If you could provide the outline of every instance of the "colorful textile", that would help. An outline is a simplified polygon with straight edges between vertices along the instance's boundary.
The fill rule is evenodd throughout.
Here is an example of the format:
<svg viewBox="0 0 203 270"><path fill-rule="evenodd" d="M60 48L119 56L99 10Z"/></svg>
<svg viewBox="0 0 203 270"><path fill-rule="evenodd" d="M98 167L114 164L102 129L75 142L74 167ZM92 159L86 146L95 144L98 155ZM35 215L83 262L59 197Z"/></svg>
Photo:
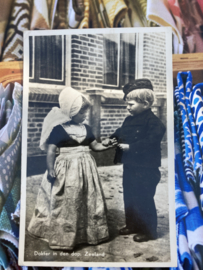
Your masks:
<svg viewBox="0 0 203 270"><path fill-rule="evenodd" d="M35 0L33 1L32 12L30 28L31 30L38 29L53 29L55 24L54 23L58 1L59 0ZM60 4L61 2L63 0L60 0ZM65 9L64 12L66 12ZM60 6L61 8L61 3Z"/></svg>
<svg viewBox="0 0 203 270"><path fill-rule="evenodd" d="M183 31L183 22L181 18L181 12L179 6L178 0L168 0L168 2L169 8L175 19L175 21L174 21L179 32L182 37Z"/></svg>
<svg viewBox="0 0 203 270"><path fill-rule="evenodd" d="M128 12L126 14L124 23L124 27L142 27L147 26L146 11L146 9L144 14L142 9L141 11L141 6L139 11L138 13L138 9L134 6L139 4L138 2L130 1L129 0L128 6ZM142 20L144 17L144 21Z"/></svg>
<svg viewBox="0 0 203 270"><path fill-rule="evenodd" d="M7 32L4 48L2 56L2 61L12 61L23 60L23 31L28 30L29 30L30 24L31 2L31 0L14 0L13 7Z"/></svg>
<svg viewBox="0 0 203 270"><path fill-rule="evenodd" d="M55 29L66 29L67 27L67 4L66 0L58 0L57 13L57 17L55 17L54 26Z"/></svg>
<svg viewBox="0 0 203 270"><path fill-rule="evenodd" d="M2 210L8 196L12 188L17 169L18 169L20 159L21 147L21 120L22 116L21 115L22 105L21 101L22 97L22 86L17 83L15 83L13 94L13 98L14 106L10 117L7 124L0 131L0 189L0 214Z"/></svg>
<svg viewBox="0 0 203 270"><path fill-rule="evenodd" d="M6 123L7 123L9 118L11 114L11 111L13 106L11 102L12 100L12 94L13 90L10 84L7 85L5 89L4 88L1 83L0 86L0 129L2 129ZM1 131L0 133L1 135Z"/></svg>
<svg viewBox="0 0 203 270"><path fill-rule="evenodd" d="M185 203L184 197L183 196L182 191L180 187L178 176L179 175L175 174L175 193L176 209L176 223L178 224L188 213L188 209Z"/></svg>
<svg viewBox="0 0 203 270"><path fill-rule="evenodd" d="M192 94L192 76L190 72L187 72L187 76L186 91L185 96L186 94L186 101L189 120L192 134L193 145L194 159L193 168L197 184L194 185L194 190L202 208L203 210L203 188L202 190L203 184L203 167L202 169L203 157L202 155L203 151L203 142L201 142L202 133L197 131L198 124L197 126L196 124L195 113L193 113L190 96L191 98ZM200 120L201 114L199 114L198 123ZM194 90L195 92L196 87L199 88L197 87L199 86L195 86Z"/></svg>
<svg viewBox="0 0 203 270"><path fill-rule="evenodd" d="M106 9L104 5L103 0L92 0L90 3L92 11L91 16L92 14L92 27L95 28L103 28L110 27L110 24Z"/></svg>
<svg viewBox="0 0 203 270"><path fill-rule="evenodd" d="M7 148L12 144L16 137L19 132L19 131L21 124L22 112L22 100L21 102L22 96L22 87L20 84L16 83L15 84L12 97L13 107L10 117L8 120L8 121L4 127L0 130L0 155L2 155Z"/></svg>
<svg viewBox="0 0 203 270"><path fill-rule="evenodd" d="M192 187L188 181L185 173L182 154L181 149L181 134L179 129L178 131L177 116L177 112L174 113L176 114L175 121L175 158L176 164L175 168L176 176L176 195L178 194L182 196L176 196L176 204L177 232L177 241L178 263L178 267L172 269L201 269L202 262L201 259L200 249L199 245L202 246L203 244L203 219ZM183 193L181 195L180 189Z"/></svg>
<svg viewBox="0 0 203 270"><path fill-rule="evenodd" d="M47 2L46 0L34 0L32 10L31 22L30 27L31 30L38 29L48 29L50 28L49 19L48 9Z"/></svg>
<svg viewBox="0 0 203 270"><path fill-rule="evenodd" d="M145 25L145 27L149 26L149 22L148 22L146 17L147 7L147 0L138 0L136 1L130 0L130 4L132 5L134 9L137 13L144 27Z"/></svg>
<svg viewBox="0 0 203 270"><path fill-rule="evenodd" d="M189 123L191 130L192 139L192 143L194 151L193 169L195 173L196 176L197 174L199 169L200 170L202 166L202 150L200 149L200 145L198 137L197 129L196 127L194 115L193 116L190 100L190 98L192 90L192 76L191 72L182 72L180 73L180 77L182 73L182 76L186 76L187 80L186 78L185 93L185 100L187 111Z"/></svg>
<svg viewBox="0 0 203 270"><path fill-rule="evenodd" d="M187 53L197 52L201 52L203 51L202 46L203 46L202 33L202 27L203 15L196 0L190 1L182 0L184 1L179 1L179 5L181 12L181 16L184 26L184 30L182 35L184 42L184 52Z"/></svg>
<svg viewBox="0 0 203 270"><path fill-rule="evenodd" d="M123 26L125 17L127 13L128 8L124 1L122 0L111 1L107 0L93 0L91 4L92 16L92 21L93 27L102 27L100 28L109 27L116 27Z"/></svg>
<svg viewBox="0 0 203 270"><path fill-rule="evenodd" d="M202 118L203 112L203 105L202 94L201 90L203 89L203 85L202 83L194 86L193 90L190 95L190 101L193 114L195 121L195 123L199 140L200 146L203 154L203 116Z"/></svg>
<svg viewBox="0 0 203 270"><path fill-rule="evenodd" d="M97 15L97 9L95 7L95 1L97 0L92 0L90 3L90 24L92 28L100 28L101 26L100 27L101 21L100 23L99 20L100 18L100 22L101 20L101 18L99 12Z"/></svg>
<svg viewBox="0 0 203 270"><path fill-rule="evenodd" d="M164 0L149 0L147 4L147 19L154 22L159 25L162 26L168 26L172 27L173 32L174 36L174 40L173 45L174 49L174 53L182 53L183 51L183 40L181 34L178 29L171 14L169 10L169 8Z"/></svg>
<svg viewBox="0 0 203 270"><path fill-rule="evenodd" d="M46 0L47 2L48 9L49 19L50 29L53 29L54 25L54 21L56 13L57 8L58 0Z"/></svg>
<svg viewBox="0 0 203 270"><path fill-rule="evenodd" d="M14 220L15 223L18 224L20 223L20 200L19 200L16 207L15 212L11 214L11 219Z"/></svg>
<svg viewBox="0 0 203 270"><path fill-rule="evenodd" d="M0 13L0 58L1 56L1 55L3 44L6 28L7 24L9 20L9 17L12 6L13 0L9 0L5 1L6 0L0 0L0 8L1 6Z"/></svg>
<svg viewBox="0 0 203 270"><path fill-rule="evenodd" d="M0 108L0 130L4 125L5 114L6 102L6 98L5 97L1 99Z"/></svg>
<svg viewBox="0 0 203 270"><path fill-rule="evenodd" d="M194 52L195 48L195 37L191 31L187 31L189 30L188 27L186 28L183 20L183 16L182 12L180 8L179 1L177 0L168 0L168 5L171 12L174 18L174 23L175 21L176 26L180 33L182 37L184 44L183 51L187 53L191 53ZM189 7L184 7L187 8ZM184 2L183 0L182 2ZM182 6L182 3L181 4Z"/></svg>
<svg viewBox="0 0 203 270"><path fill-rule="evenodd" d="M203 50L203 41L202 37L203 37L202 33L203 27L203 14L199 5L198 0L194 0L190 1L184 0L180 1L176 0L168 0L168 2L169 8L174 19L175 24L181 35L183 40L183 52L186 53L202 52Z"/></svg>
<svg viewBox="0 0 203 270"><path fill-rule="evenodd" d="M89 147L78 146L80 147L74 147L60 148L60 155L56 158L54 171L55 170L57 176L52 185L47 179L47 171L44 175L37 199L33 216L28 227L29 233L35 236L43 239L48 242L51 249L61 249L72 250L78 244L87 243L95 245L107 240L109 236L107 221L105 200L100 182L98 173L95 161L89 152Z"/></svg>
<svg viewBox="0 0 203 270"><path fill-rule="evenodd" d="M20 170L18 170L17 175L16 173L15 178L13 186L10 194L9 194L0 216L0 239L3 240L9 241L10 240L15 247L18 248L19 228L19 227L12 219L12 215L15 211L18 202L20 198L20 185L21 181L20 176Z"/></svg>
<svg viewBox="0 0 203 270"><path fill-rule="evenodd" d="M188 117L187 110L185 102L185 86L183 82L182 76L182 73L178 73L177 77L178 87L175 91L175 95L177 99L177 105L181 114L184 136L184 141L183 139L184 147L184 156L185 168L188 180L188 181L192 180L191 181L195 182L195 178L193 172L194 155L193 148L192 137L191 130Z"/></svg>
<svg viewBox="0 0 203 270"><path fill-rule="evenodd" d="M108 0L103 0L103 3L107 13L110 25L110 27L118 27L121 23L122 25L122 20L123 20L127 11L127 6L123 0L116 0L112 1Z"/></svg>
<svg viewBox="0 0 203 270"><path fill-rule="evenodd" d="M175 111L174 115L175 121L175 190L176 220L177 226L176 231L177 239L178 267L172 269L201 269L202 263L203 263L201 253L203 242L203 219L201 211L199 207L199 202L202 198L198 196L200 192L199 185L201 186L202 172L202 151L200 143L198 139L199 135L196 117L195 116L195 112L199 113L198 104L200 107L200 91L196 97L194 90L192 92L192 76L190 72L181 72L177 74L178 86L175 91ZM196 110L192 108L191 103L192 99L195 107L196 104Z"/></svg>
<svg viewBox="0 0 203 270"><path fill-rule="evenodd" d="M79 26L79 29L88 28L89 28L89 24L90 8L90 0L84 0L84 17L81 22Z"/></svg>
<svg viewBox="0 0 203 270"><path fill-rule="evenodd" d="M195 85L192 92L191 92L189 97L190 99L191 106L195 124L197 131L197 136L199 143L200 146L202 159L203 159L203 116L202 118L203 112L203 103L202 96L203 84L201 83L196 85ZM201 207L203 211L203 175L202 162L199 174L200 180L199 179L200 185L200 190L199 192Z"/></svg>
<svg viewBox="0 0 203 270"><path fill-rule="evenodd" d="M20 167L18 171L18 172L15 176L15 178L13 186L10 194L9 194L7 199L0 216L0 257L1 259L0 264L4 269L8 269L8 267L12 264L17 265L18 251L19 226L12 220L11 216L12 214L15 210L17 203L20 198Z"/></svg>
<svg viewBox="0 0 203 270"><path fill-rule="evenodd" d="M201 9L201 10L203 14L203 2L201 0L197 0L198 3Z"/></svg>
<svg viewBox="0 0 203 270"><path fill-rule="evenodd" d="M73 7L73 1L75 0L69 0L68 11L68 27L71 28L78 28L79 25L82 18L84 17L83 14L79 16L78 17Z"/></svg>
<svg viewBox="0 0 203 270"><path fill-rule="evenodd" d="M192 76L190 72L179 72L177 76L178 82L178 88L175 92L176 97L182 119L184 135L183 146L184 151L181 152L184 154L185 170L188 181L192 181L194 191L202 208L203 205L203 195L202 191L203 181L202 158L203 148L203 137L202 133L203 129L202 112L202 105L201 90L199 85L195 86L192 92Z"/></svg>

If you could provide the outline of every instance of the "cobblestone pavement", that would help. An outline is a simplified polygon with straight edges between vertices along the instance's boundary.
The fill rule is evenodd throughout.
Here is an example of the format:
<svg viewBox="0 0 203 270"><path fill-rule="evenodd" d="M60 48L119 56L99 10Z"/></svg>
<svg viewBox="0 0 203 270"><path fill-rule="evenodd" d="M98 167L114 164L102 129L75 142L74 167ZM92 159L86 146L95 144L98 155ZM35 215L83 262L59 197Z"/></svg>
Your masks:
<svg viewBox="0 0 203 270"><path fill-rule="evenodd" d="M77 248L71 254L63 251L56 251L50 250L47 243L38 239L34 239L28 235L26 237L25 260L32 261L61 261L102 262L146 262L150 261L159 262L165 262L170 261L169 221L168 214L168 188L167 179L168 175L167 170L167 159L163 159L161 170L162 177L157 189L155 197L156 204L158 215L158 239L151 241L140 243L133 242L133 235L122 236L118 234L118 230L125 225L122 180L122 165L103 167L98 168L107 203L108 213L108 218L110 226L110 241L101 244L96 246L90 246L84 245ZM35 176L32 176L27 179L27 199L26 226L29 223L34 207L38 189L42 179L42 175Z"/></svg>

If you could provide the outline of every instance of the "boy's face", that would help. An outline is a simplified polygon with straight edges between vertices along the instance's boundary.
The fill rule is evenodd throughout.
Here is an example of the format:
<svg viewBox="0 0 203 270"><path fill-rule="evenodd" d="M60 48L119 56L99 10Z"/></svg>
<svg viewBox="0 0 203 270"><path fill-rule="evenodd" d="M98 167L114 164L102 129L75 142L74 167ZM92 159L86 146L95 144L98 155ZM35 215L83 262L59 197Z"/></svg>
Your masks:
<svg viewBox="0 0 203 270"><path fill-rule="evenodd" d="M142 103L138 103L137 101L129 99L126 100L127 104L127 109L130 113L132 115L137 115L141 113L147 109L149 108L148 103L149 102Z"/></svg>

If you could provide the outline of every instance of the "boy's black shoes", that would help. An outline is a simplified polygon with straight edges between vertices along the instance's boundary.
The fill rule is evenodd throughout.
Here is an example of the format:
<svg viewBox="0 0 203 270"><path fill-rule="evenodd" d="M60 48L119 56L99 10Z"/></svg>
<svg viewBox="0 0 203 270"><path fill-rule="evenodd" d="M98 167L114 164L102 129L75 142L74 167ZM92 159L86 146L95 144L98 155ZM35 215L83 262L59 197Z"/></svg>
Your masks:
<svg viewBox="0 0 203 270"><path fill-rule="evenodd" d="M133 239L135 242L146 242L150 240L156 240L157 238L157 236L154 236L142 234L138 234L134 236Z"/></svg>
<svg viewBox="0 0 203 270"><path fill-rule="evenodd" d="M127 227L125 227L119 230L119 232L120 235L125 235L132 234L136 233L136 231L131 229Z"/></svg>

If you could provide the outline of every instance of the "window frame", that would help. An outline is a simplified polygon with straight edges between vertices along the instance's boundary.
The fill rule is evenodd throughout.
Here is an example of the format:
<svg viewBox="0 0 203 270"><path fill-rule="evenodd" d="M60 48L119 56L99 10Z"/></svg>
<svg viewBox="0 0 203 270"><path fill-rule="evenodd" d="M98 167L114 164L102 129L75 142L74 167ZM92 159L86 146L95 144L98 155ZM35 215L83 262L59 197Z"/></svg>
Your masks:
<svg viewBox="0 0 203 270"><path fill-rule="evenodd" d="M118 36L118 66L117 70L118 74L117 79L117 85L105 84L101 84L104 89L115 89L120 90L125 86L123 85L122 84L122 70L121 55L122 51L121 53L122 48L121 43L121 33L119 33ZM136 33L135 46L135 80L138 76L138 60L137 62L138 56L138 48L140 45L141 44L143 44L141 40L141 43L140 43L140 39L137 37L140 36L139 33ZM139 58L140 60L140 57Z"/></svg>
<svg viewBox="0 0 203 270"><path fill-rule="evenodd" d="M61 66L62 79L56 79L42 78L41 79L39 69L40 71L40 57L36 57L37 52L36 54L35 38L39 36L32 36L32 42L33 46L32 51L32 77L29 77L29 83L33 84L37 84L46 85L44 84L51 85L61 85L65 86L66 84L66 76L65 72L66 62L67 57L66 56L66 36L64 35L60 35L62 38L62 68Z"/></svg>
<svg viewBox="0 0 203 270"><path fill-rule="evenodd" d="M117 63L118 63L117 70L117 85L108 84L104 84L103 82L102 86L105 88L119 88L119 83L120 77L119 79L120 71L120 55L121 57L120 52L120 47L121 43L120 40L121 42L120 38L120 34L116 34L118 35L118 40L116 41L118 41L117 45L118 43L118 48ZM104 39L104 34L103 37ZM103 54L104 56L104 51ZM104 75L104 70L103 73Z"/></svg>

